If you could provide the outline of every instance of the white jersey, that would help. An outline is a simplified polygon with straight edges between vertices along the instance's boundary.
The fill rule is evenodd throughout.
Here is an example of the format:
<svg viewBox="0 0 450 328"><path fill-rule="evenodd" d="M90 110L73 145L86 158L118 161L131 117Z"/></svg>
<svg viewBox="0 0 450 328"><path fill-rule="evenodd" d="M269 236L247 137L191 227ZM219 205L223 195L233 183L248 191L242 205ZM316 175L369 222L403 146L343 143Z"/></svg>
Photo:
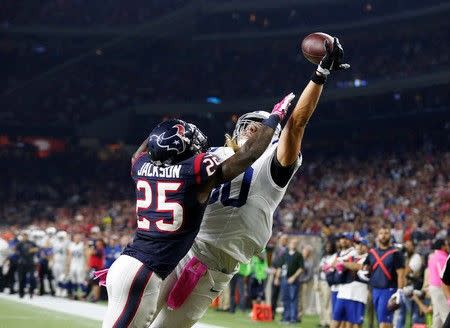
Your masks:
<svg viewBox="0 0 450 328"><path fill-rule="evenodd" d="M270 146L256 162L243 173L230 182L223 184L212 191L209 204L205 211L202 224L197 237L200 240L216 247L227 253L239 262L248 263L254 255L258 254L264 249L272 234L273 216L274 212L281 201L287 189L287 185L283 188L276 185L272 178L270 170L272 158L277 146L276 142ZM222 161L235 154L229 147L220 147L212 152ZM294 172L301 166L301 157L297 160Z"/></svg>
<svg viewBox="0 0 450 328"><path fill-rule="evenodd" d="M67 240L62 241L58 239L56 239L53 243L52 247L53 251L53 262L56 264L64 265L66 261L67 257L67 253L68 247L69 244Z"/></svg>
<svg viewBox="0 0 450 328"><path fill-rule="evenodd" d="M4 239L0 238L0 266L2 266L6 261L10 252L9 247L9 245Z"/></svg>
<svg viewBox="0 0 450 328"><path fill-rule="evenodd" d="M76 266L83 267L85 264L85 250L84 243L82 242L77 243L73 242L71 242L69 248L69 249L71 256L71 261L70 266Z"/></svg>
<svg viewBox="0 0 450 328"><path fill-rule="evenodd" d="M338 298L343 299L356 301L365 304L367 303L368 295L369 291L368 284L356 280L346 284L341 284L337 296ZM362 255L356 255L355 262L360 264L364 264L365 260L366 260L367 254Z"/></svg>

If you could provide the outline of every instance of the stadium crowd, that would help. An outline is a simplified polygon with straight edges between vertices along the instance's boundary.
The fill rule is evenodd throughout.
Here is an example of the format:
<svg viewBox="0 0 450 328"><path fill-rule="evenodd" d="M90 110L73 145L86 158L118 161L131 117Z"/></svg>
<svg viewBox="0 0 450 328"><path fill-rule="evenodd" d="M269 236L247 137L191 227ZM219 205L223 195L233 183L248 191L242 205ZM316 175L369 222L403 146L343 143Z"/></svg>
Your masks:
<svg viewBox="0 0 450 328"><path fill-rule="evenodd" d="M302 169L293 181L286 196L274 218L274 236L283 233L279 240L275 237L261 256L255 257L249 265L243 265L231 284L228 295L242 295L238 299L230 297L221 300L220 308L233 312L263 302L272 303L275 315L278 288L284 308L283 320L295 322L316 306L307 303L317 291L321 297L327 297L329 291L323 282L326 274L323 263L337 245L342 252L342 244L358 242L358 252L368 252L369 245L375 245L377 233L382 227L388 227L394 244L407 253L412 246L421 258L420 281L424 280L423 273L428 255L441 244L443 251L447 251L446 242L450 226L450 187L448 178L450 170L450 154L427 145L419 152L400 152L360 157L333 156L306 158ZM101 290L92 279L92 271L109 267L130 239L136 224L131 181L128 175L128 160L125 152L106 148L94 153L77 149L43 159L34 158L34 148L21 147L0 150L0 166L4 172L0 194L1 250L1 289L10 293L18 292L21 297L26 293L52 294L95 301L102 297ZM425 320L419 313L431 311L428 305L429 290L417 282L413 287L418 291L410 295L414 303L405 298L405 304L416 304L420 310L413 318L417 322ZM325 247L324 253L302 242L298 245L298 234L318 238ZM321 325L331 324L331 309L321 306ZM285 298L290 287L297 297ZM294 287L286 279L295 274ZM432 314L437 315L431 294ZM342 255L341 263L347 262L348 258ZM344 263L337 266L342 272Z"/></svg>

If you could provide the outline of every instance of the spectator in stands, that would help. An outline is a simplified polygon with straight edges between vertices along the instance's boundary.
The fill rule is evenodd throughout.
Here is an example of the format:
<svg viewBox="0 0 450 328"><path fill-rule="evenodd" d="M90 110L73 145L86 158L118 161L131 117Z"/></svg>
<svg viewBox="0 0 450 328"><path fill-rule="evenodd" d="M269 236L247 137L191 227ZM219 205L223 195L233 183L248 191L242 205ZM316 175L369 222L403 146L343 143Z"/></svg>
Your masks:
<svg viewBox="0 0 450 328"><path fill-rule="evenodd" d="M401 300L402 294L401 289L405 286L404 267L404 256L400 251L391 245L391 233L389 228L383 227L378 230L377 238L378 247L371 249L365 263L371 272L369 285L372 287L372 295L374 308L380 328L388 328L392 327L393 313L388 310L388 301L395 293Z"/></svg>
<svg viewBox="0 0 450 328"><path fill-rule="evenodd" d="M450 308L447 302L443 289L443 284L441 279L441 275L445 267L448 254L448 245L446 240L441 239L437 239L433 245L434 252L429 256L428 263L428 273L429 293L433 310L433 328L438 328L442 327L450 311Z"/></svg>
<svg viewBox="0 0 450 328"><path fill-rule="evenodd" d="M17 254L18 258L18 266L19 292L19 297L23 298L25 293L25 288L28 280L29 284L28 291L30 297L33 297L34 289L36 288L35 269L35 257L39 250L36 244L29 240L28 232L23 232L21 236L22 236L22 240L17 244L16 249Z"/></svg>
<svg viewBox="0 0 450 328"><path fill-rule="evenodd" d="M281 278L281 289L284 309L282 322L293 323L298 322L298 312L299 292L300 284L298 279L304 270L304 263L302 254L297 250L298 244L298 238L291 238L288 245L288 249L285 253L280 262L281 268L277 268L277 279Z"/></svg>

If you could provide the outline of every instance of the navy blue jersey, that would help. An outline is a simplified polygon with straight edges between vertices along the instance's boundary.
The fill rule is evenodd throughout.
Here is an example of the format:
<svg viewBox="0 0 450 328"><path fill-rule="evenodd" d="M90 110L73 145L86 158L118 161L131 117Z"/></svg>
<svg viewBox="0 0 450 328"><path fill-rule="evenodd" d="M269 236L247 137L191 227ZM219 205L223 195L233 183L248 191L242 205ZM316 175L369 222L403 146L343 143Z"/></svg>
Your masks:
<svg viewBox="0 0 450 328"><path fill-rule="evenodd" d="M163 279L172 271L189 250L199 230L200 225L207 202L202 204L197 201L198 188L215 172L218 162L214 155L202 153L177 164L168 166L158 166L153 164L148 154L144 153L136 159L132 166L132 177L136 184L136 208L138 224L138 228L132 244L126 247L123 253L136 258L142 262L152 271L156 273Z"/></svg>
<svg viewBox="0 0 450 328"><path fill-rule="evenodd" d="M371 270L370 285L375 288L397 288L397 270L405 267L405 262L403 254L394 247L390 247L386 249L377 248L371 249L366 259L365 264L369 265ZM378 260L373 253L374 251L378 258Z"/></svg>

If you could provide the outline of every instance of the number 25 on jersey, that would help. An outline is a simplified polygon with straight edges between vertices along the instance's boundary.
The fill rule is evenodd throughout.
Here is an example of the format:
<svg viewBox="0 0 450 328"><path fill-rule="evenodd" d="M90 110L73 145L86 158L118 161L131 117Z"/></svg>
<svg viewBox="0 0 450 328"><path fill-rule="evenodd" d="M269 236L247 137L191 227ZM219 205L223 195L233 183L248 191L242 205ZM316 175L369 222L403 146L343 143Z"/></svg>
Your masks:
<svg viewBox="0 0 450 328"><path fill-rule="evenodd" d="M182 226L183 220L183 206L179 203L175 201L168 201L167 196L178 191L182 187L183 183L181 182L156 182L156 186L153 182L153 188L155 188L156 200L152 199L153 196L151 183L145 180L138 180L136 186L137 190L143 192L143 198L137 199L136 207L136 211L139 216L137 224L139 229L150 230L151 223L155 225L157 230L165 232L175 232ZM139 214L147 210L156 214L156 216L161 213L162 218L155 217L147 218Z"/></svg>

